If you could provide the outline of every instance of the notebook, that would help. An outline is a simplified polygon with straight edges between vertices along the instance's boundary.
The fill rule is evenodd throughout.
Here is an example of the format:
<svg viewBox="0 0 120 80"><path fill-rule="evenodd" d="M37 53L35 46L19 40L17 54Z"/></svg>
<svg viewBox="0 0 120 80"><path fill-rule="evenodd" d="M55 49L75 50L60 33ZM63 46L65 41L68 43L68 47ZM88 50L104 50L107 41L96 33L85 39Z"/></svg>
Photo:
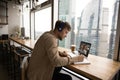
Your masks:
<svg viewBox="0 0 120 80"><path fill-rule="evenodd" d="M91 43L85 42L86 41L81 41L80 43L79 50L78 51L70 52L69 53L70 56L73 57L77 56L81 54L85 56L84 60L81 62L76 62L73 64L90 64L90 61L88 59L88 55L90 51Z"/></svg>

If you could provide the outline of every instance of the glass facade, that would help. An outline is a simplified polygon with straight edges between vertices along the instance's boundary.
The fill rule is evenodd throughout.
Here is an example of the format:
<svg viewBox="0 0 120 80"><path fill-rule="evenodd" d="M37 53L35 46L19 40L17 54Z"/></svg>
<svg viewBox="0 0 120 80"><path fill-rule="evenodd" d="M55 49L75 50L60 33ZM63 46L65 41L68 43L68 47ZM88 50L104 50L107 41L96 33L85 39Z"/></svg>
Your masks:
<svg viewBox="0 0 120 80"><path fill-rule="evenodd" d="M66 21L69 22L72 28L72 29L68 35L63 41L59 41L59 46L67 48L70 48L70 45L75 44L76 46L76 50L78 50L80 42L83 41L84 41L88 42L92 44L90 52L92 54L105 57L112 58L112 57L114 50L114 45L116 33L116 27L118 6L119 2L115 0L109 0L111 1L103 0L59 0L59 8L58 6L59 11L58 15L60 20Z"/></svg>

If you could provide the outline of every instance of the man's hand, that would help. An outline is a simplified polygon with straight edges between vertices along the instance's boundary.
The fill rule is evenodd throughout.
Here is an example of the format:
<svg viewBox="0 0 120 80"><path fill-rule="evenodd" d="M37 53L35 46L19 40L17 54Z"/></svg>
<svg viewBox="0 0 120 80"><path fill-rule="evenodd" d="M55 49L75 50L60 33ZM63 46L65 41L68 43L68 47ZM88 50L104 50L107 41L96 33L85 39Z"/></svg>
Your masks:
<svg viewBox="0 0 120 80"><path fill-rule="evenodd" d="M82 62L84 58L84 55L77 55L79 56L72 57L71 63L72 61L73 63L76 62Z"/></svg>
<svg viewBox="0 0 120 80"><path fill-rule="evenodd" d="M78 61L83 61L83 60L85 56L83 55L79 55L78 57Z"/></svg>
<svg viewBox="0 0 120 80"><path fill-rule="evenodd" d="M64 52L59 52L59 55L62 57L67 57L68 56L67 52L63 51Z"/></svg>

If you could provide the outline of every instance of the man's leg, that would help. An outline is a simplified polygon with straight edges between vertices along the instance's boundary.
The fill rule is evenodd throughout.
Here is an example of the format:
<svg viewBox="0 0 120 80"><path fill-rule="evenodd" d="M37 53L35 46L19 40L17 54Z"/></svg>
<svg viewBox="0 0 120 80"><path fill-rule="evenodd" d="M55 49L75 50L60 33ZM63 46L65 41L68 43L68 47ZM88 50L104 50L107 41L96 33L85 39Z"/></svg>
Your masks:
<svg viewBox="0 0 120 80"><path fill-rule="evenodd" d="M59 73L61 71L62 67L55 67L54 73Z"/></svg>
<svg viewBox="0 0 120 80"><path fill-rule="evenodd" d="M58 68L55 68L53 75L53 76L52 80L72 80L72 77L69 75L62 73L61 74ZM57 72L57 70L58 70L58 71Z"/></svg>
<svg viewBox="0 0 120 80"><path fill-rule="evenodd" d="M52 80L72 80L72 77L69 75L61 73L56 73L58 74L54 74Z"/></svg>

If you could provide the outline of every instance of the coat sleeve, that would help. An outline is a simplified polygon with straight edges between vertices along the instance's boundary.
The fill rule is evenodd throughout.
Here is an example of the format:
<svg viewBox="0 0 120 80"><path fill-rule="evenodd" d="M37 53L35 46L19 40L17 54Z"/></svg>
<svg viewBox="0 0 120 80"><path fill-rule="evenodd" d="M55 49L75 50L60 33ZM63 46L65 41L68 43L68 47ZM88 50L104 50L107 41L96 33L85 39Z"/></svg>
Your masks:
<svg viewBox="0 0 120 80"><path fill-rule="evenodd" d="M54 66L64 66L69 64L69 58L67 57L63 57L59 56L58 48L57 43L57 42L56 38L52 37L50 37L46 39L45 44L45 46L46 44L45 49L47 52L48 57L50 61L53 65Z"/></svg>

